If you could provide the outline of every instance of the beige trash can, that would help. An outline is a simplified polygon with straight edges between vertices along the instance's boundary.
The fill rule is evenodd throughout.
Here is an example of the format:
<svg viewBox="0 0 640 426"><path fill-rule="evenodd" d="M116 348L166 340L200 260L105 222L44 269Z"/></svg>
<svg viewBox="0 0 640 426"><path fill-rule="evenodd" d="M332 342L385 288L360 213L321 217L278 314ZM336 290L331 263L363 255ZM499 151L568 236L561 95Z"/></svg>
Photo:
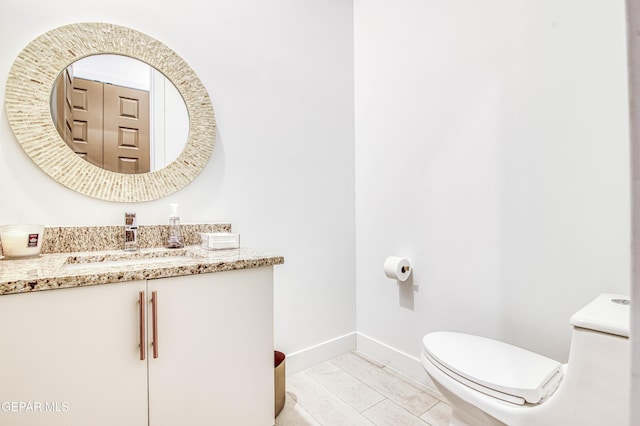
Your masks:
<svg viewBox="0 0 640 426"><path fill-rule="evenodd" d="M285 354L278 351L274 351L274 372L275 394L275 416L277 417L280 412L283 408L285 403L285 394L286 396L285 387Z"/></svg>

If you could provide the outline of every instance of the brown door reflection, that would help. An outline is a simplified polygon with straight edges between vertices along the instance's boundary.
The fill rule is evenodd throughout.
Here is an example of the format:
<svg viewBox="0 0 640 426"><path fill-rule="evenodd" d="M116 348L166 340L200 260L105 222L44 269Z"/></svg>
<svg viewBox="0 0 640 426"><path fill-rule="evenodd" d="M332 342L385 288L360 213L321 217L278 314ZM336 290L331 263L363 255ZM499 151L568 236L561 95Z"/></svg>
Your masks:
<svg viewBox="0 0 640 426"><path fill-rule="evenodd" d="M140 173L149 172L150 168L149 103L149 92L110 84L104 84L104 144L103 148L105 169L122 173Z"/></svg>
<svg viewBox="0 0 640 426"><path fill-rule="evenodd" d="M56 124L60 135L75 153L96 166L115 172L131 174L150 172L150 129L149 92L131 88L73 77L69 70L65 70L56 83L57 91L57 115Z"/></svg>

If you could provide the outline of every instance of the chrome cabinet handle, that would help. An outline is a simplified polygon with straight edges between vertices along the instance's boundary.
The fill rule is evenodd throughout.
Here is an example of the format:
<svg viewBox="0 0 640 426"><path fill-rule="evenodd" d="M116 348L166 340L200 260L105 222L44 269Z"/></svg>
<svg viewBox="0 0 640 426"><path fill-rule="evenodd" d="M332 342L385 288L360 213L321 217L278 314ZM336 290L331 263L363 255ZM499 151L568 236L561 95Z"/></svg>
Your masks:
<svg viewBox="0 0 640 426"><path fill-rule="evenodd" d="M145 292L140 290L139 295L139 328L140 350L140 360L145 360L146 357L145 352L146 341L145 334L145 328L146 324L145 317Z"/></svg>
<svg viewBox="0 0 640 426"><path fill-rule="evenodd" d="M157 291L153 291L151 300L152 304L152 324L153 340L152 344L153 346L153 357L158 359L158 326L157 322L158 316L158 304Z"/></svg>

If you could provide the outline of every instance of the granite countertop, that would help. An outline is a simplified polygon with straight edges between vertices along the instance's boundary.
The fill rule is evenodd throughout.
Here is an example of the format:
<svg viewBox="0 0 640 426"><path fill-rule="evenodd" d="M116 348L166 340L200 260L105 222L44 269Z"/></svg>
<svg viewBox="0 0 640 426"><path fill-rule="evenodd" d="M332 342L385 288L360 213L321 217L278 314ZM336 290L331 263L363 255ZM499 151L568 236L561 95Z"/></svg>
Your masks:
<svg viewBox="0 0 640 426"><path fill-rule="evenodd" d="M38 258L8 260L0 257L0 295L121 282L199 274L276 265L285 263L283 257L247 248L216 250L207 250L197 246L189 246L182 249L146 248L133 252L118 250L41 254Z"/></svg>

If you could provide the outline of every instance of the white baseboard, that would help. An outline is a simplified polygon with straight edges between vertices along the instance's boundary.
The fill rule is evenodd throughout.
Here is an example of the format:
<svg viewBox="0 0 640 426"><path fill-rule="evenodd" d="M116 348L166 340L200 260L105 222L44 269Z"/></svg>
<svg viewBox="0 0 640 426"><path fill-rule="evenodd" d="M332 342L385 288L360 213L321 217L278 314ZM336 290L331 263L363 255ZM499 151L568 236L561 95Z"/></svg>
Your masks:
<svg viewBox="0 0 640 426"><path fill-rule="evenodd" d="M405 353L377 340L365 335L361 333L357 333L356 350L361 353L391 368L434 390L435 386L430 378L426 373L419 358Z"/></svg>
<svg viewBox="0 0 640 426"><path fill-rule="evenodd" d="M286 360L286 376L291 376L301 371L319 364L346 353L356 350L356 333L352 332L304 349L287 355Z"/></svg>
<svg viewBox="0 0 640 426"><path fill-rule="evenodd" d="M377 340L358 332L352 332L287 355L286 362L286 375L290 376L306 369L322 363L349 352L356 350L364 355L389 367L433 389L436 387L426 373L419 358L405 353Z"/></svg>

